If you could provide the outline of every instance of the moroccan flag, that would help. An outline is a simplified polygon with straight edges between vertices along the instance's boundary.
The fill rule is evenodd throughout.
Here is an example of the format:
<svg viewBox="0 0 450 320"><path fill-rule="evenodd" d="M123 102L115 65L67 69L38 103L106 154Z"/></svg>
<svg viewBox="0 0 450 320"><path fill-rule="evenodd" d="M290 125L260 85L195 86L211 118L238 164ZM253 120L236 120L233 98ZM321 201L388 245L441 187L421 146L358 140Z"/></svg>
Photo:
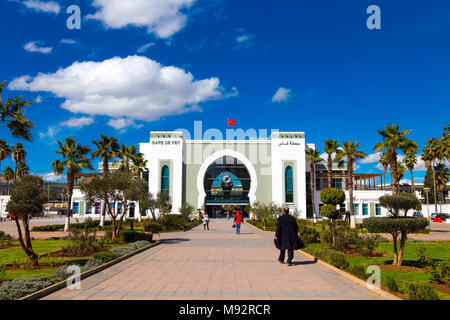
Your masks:
<svg viewBox="0 0 450 320"><path fill-rule="evenodd" d="M228 125L232 127L234 127L234 126L236 122L236 120L228 119Z"/></svg>

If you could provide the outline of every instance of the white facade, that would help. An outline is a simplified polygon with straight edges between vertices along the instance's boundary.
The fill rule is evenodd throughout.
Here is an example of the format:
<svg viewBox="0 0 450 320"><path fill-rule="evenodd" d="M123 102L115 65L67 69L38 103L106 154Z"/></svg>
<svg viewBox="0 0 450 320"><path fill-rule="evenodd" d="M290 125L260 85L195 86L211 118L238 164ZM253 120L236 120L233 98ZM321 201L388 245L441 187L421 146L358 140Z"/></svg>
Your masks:
<svg viewBox="0 0 450 320"><path fill-rule="evenodd" d="M10 196L0 196L0 218L6 218L6 217L8 213L6 210L7 203L9 202Z"/></svg>

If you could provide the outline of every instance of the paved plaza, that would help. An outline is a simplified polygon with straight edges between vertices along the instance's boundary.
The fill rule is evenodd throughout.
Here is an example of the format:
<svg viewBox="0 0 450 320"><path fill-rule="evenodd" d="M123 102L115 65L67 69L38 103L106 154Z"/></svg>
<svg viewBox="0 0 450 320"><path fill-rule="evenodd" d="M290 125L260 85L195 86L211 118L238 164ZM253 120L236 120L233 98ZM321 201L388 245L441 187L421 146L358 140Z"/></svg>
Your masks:
<svg viewBox="0 0 450 320"><path fill-rule="evenodd" d="M82 281L80 290L63 289L43 298L60 300L73 299L89 299L93 300L106 299L192 299L196 300L213 299L273 299L277 300L296 299L383 299L379 295L312 260L299 252L295 253L294 266L290 267L276 262L277 252L273 244L273 233L260 232L248 224L243 224L240 236L234 233L231 220L213 220L210 224L210 231L204 231L202 225L187 232L166 233L161 235L162 244L115 265Z"/></svg>

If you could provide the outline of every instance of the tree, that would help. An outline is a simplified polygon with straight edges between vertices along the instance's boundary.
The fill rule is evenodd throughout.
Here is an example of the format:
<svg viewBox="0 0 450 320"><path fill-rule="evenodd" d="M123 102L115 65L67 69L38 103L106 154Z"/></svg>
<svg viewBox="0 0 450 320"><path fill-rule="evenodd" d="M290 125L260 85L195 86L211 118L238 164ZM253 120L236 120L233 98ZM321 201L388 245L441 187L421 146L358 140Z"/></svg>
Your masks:
<svg viewBox="0 0 450 320"><path fill-rule="evenodd" d="M193 208L189 203L183 203L181 208L179 208L179 211L182 217L186 218L184 219L189 219L189 218L192 214L194 210L194 206Z"/></svg>
<svg viewBox="0 0 450 320"><path fill-rule="evenodd" d="M408 211L416 209L420 204L420 202L415 195L408 193L398 193L400 194L389 196L383 196L379 198L380 205L388 209L391 217L378 217L368 218L363 220L363 226L368 229L369 232L378 233L390 233L393 238L394 256L393 265L400 266L402 265L403 254L408 234L414 232L420 231L426 228L429 223L427 219L419 218L413 218L407 217ZM398 250L398 237L401 236L400 241L400 250ZM404 211L404 217L400 215L401 211Z"/></svg>
<svg viewBox="0 0 450 320"><path fill-rule="evenodd" d="M381 136L383 141L375 145L374 148L377 152L384 150L389 154L390 164L390 171L392 180L391 185L393 194L398 194L399 192L398 165L398 158L397 160L398 149L406 153L408 149L414 146L417 148L417 143L412 140L405 138L412 130L406 130L400 131L399 125L388 125L382 130L378 130L378 132Z"/></svg>
<svg viewBox="0 0 450 320"><path fill-rule="evenodd" d="M435 173L435 164L437 160L438 156L438 140L435 138L429 138L425 145L424 150L423 148L422 158L424 161L427 168L431 168L432 177L433 185L433 191L435 207L436 212L438 211L437 206L437 189Z"/></svg>
<svg viewBox="0 0 450 320"><path fill-rule="evenodd" d="M1 171L1 161L2 161L9 157L11 153L11 148L8 146L7 141L3 140L5 139L0 139L0 173Z"/></svg>
<svg viewBox="0 0 450 320"><path fill-rule="evenodd" d="M20 162L17 167L17 176L20 180L21 179L25 176L29 174L29 168L26 164L25 162Z"/></svg>
<svg viewBox="0 0 450 320"><path fill-rule="evenodd" d="M102 134L100 140L93 141L93 143L96 147L96 151L92 153L92 159L99 157L102 159L103 163L102 169L104 177L109 175L109 161L116 156L119 150L119 146L118 139L114 137L109 137ZM100 224L103 229L104 223L106 211L106 207L103 205Z"/></svg>
<svg viewBox="0 0 450 320"><path fill-rule="evenodd" d="M20 245L30 260L30 263L33 267L38 265L38 256L32 247L28 217L29 214L39 214L43 211L43 206L48 200L46 194L42 192L43 188L43 182L42 178L34 176L26 176L14 185L11 196L6 208L8 212L13 213L18 233ZM20 225L19 220L22 220L23 230L23 234Z"/></svg>
<svg viewBox="0 0 450 320"><path fill-rule="evenodd" d="M319 149L315 149L309 148L306 152L306 161L308 161L310 165L310 184L312 200L312 204L313 220L315 224L317 221L317 217L315 207L315 170L316 164L317 164L324 161L319 155L320 155L320 151Z"/></svg>
<svg viewBox="0 0 450 320"><path fill-rule="evenodd" d="M337 153L339 146L338 142L339 141L330 139L326 141L325 142L324 150L328 155L327 159L328 179L328 188L332 188L333 184L332 179L332 172L333 160L332 155Z"/></svg>
<svg viewBox="0 0 450 320"><path fill-rule="evenodd" d="M120 159L113 162L115 163L119 162L120 164L119 170L124 171L130 171L130 164L132 164L134 158L135 159L136 159L137 153L137 148L135 145L131 146L127 146L123 143L120 149L117 153L118 158Z"/></svg>
<svg viewBox="0 0 450 320"><path fill-rule="evenodd" d="M128 172L118 172L113 175L94 179L90 182L81 184L81 191L85 194L85 198L93 204L96 200L103 200L107 209L107 213L112 222L112 240L117 239L122 228L124 218L127 214L131 202L145 202L145 198L148 194L146 184L140 179L135 177ZM115 210L116 207L120 209Z"/></svg>
<svg viewBox="0 0 450 320"><path fill-rule="evenodd" d="M343 205L345 201L345 191L333 188L328 188L321 191L320 195L320 199L324 204L320 209L320 214L330 219L330 228L332 233L333 241L333 246L336 242L337 237L336 234L336 220L342 218L342 212L337 209L337 205Z"/></svg>
<svg viewBox="0 0 450 320"><path fill-rule="evenodd" d="M404 166L403 165L401 161L398 161L397 164L397 181L401 181L401 180L404 176L404 175L406 172L406 167Z"/></svg>
<svg viewBox="0 0 450 320"><path fill-rule="evenodd" d="M12 156L13 160L15 163L14 183L16 183L18 175L17 172L18 168L18 164L25 161L26 157L26 153L27 154L23 147L23 144L19 142L14 146L11 148Z"/></svg>
<svg viewBox="0 0 450 320"><path fill-rule="evenodd" d="M353 177L354 169L353 167L356 160L363 159L368 156L365 152L358 150L360 143L349 141L345 141L342 146L342 150L339 150L336 156L335 160L340 161L346 158L347 166L347 174L349 195L350 207L350 228L356 228L356 220L354 212L353 197L353 192L354 182Z"/></svg>
<svg viewBox="0 0 450 320"><path fill-rule="evenodd" d="M145 198L140 201L140 207L144 210L148 210L151 212L152 216L153 219L156 220L156 214L157 210L161 214L169 210L170 206L170 200L169 198L168 200L162 192L158 192L156 196L151 193L148 193Z"/></svg>
<svg viewBox="0 0 450 320"><path fill-rule="evenodd" d="M7 181L8 185L8 196L10 193L10 183L14 178L14 170L10 167L8 166L3 172L3 176L6 181Z"/></svg>
<svg viewBox="0 0 450 320"><path fill-rule="evenodd" d="M418 150L418 148L414 146L412 146L406 151L406 155L403 161L406 167L409 171L411 176L411 193L415 193L414 179L413 176L413 170L417 163L417 158L416 154Z"/></svg>
<svg viewBox="0 0 450 320"><path fill-rule="evenodd" d="M445 204L445 198L444 193L446 186L446 185L450 178L450 173L448 168L443 164L439 164L435 167L436 175L436 184L441 196L441 204ZM441 207L441 213L442 211L442 205Z"/></svg>
<svg viewBox="0 0 450 320"><path fill-rule="evenodd" d="M384 170L383 175L383 190L386 190L386 172L388 169L389 164L390 162L388 153L380 153L379 163L382 165Z"/></svg>
<svg viewBox="0 0 450 320"><path fill-rule="evenodd" d="M70 217L72 213L72 205L71 205L74 186L75 179L75 175L80 172L85 168L93 169L90 163L89 154L91 150L88 146L78 145L73 137L67 137L64 144L57 140L59 149L55 152L62 157L56 160L52 163L52 169L56 174L61 175L67 170L67 191L69 208L65 223L64 231L68 233L70 222Z"/></svg>
<svg viewBox="0 0 450 320"><path fill-rule="evenodd" d="M6 122L6 126L9 130L14 138L19 138L24 139L28 141L32 141L31 130L34 125L34 123L27 119L24 114L24 108L28 106L35 101L30 101L22 100L22 97L8 98L4 104L2 100L1 95L6 81L3 81L0 85L0 118L2 122Z"/></svg>

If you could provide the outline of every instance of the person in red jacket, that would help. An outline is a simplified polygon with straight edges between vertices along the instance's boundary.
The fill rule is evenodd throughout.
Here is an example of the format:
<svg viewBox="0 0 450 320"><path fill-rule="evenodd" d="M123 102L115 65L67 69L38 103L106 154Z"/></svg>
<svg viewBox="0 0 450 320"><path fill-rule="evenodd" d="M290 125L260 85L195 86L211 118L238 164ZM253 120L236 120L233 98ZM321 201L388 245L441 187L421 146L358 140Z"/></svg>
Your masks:
<svg viewBox="0 0 450 320"><path fill-rule="evenodd" d="M239 234L240 234L240 228L242 221L242 215L241 215L239 210L238 210L235 217L236 233Z"/></svg>

